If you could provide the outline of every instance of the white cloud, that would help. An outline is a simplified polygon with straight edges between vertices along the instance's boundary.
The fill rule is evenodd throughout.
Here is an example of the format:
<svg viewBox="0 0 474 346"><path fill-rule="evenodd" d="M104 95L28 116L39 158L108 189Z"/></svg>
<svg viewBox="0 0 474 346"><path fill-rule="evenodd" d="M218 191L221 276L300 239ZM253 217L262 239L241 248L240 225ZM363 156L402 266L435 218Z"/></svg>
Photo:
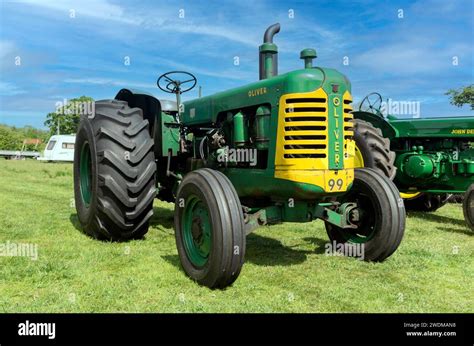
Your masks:
<svg viewBox="0 0 474 346"><path fill-rule="evenodd" d="M252 80L256 78L256 74L248 71L244 71L239 67L235 67L235 69L230 69L220 70L212 69L212 70L201 68L196 67L174 61L172 61L158 57L154 57L154 61L166 66L176 69L187 71L197 75L202 75L226 79L241 80Z"/></svg>
<svg viewBox="0 0 474 346"><path fill-rule="evenodd" d="M21 0L21 2L55 11L60 11L69 17L69 11L74 10L77 18L84 16L136 26L141 26L147 29L156 30L163 32L201 35L215 37L253 47L259 46L265 28L260 21L254 21L252 25L230 25L215 22L213 18L208 16L203 18L201 23L190 18L182 19L178 17L178 7L165 4L159 4L158 8L142 13L133 11L112 3L107 0L86 0L80 1L66 0L62 1L54 0ZM301 19L297 29L309 28L310 32L323 39L331 40L333 45L341 42L341 36L334 31L328 30L319 25ZM286 52L294 52L293 46L286 47L282 46L279 51ZM288 44L298 44L293 40ZM247 7L239 11L247 11ZM291 31L290 24L287 28ZM240 13L234 13L237 17ZM297 49L301 49L299 44Z"/></svg>
<svg viewBox="0 0 474 346"><path fill-rule="evenodd" d="M238 29L240 30L230 29L227 27L215 25L203 25L191 23L192 22L181 23L177 21L168 21L161 24L157 24L158 29L164 29L171 32L175 32L206 35L218 37L223 38L230 41L237 42L247 45L257 47L258 41L254 35L249 33L243 33L241 28Z"/></svg>
<svg viewBox="0 0 474 346"><path fill-rule="evenodd" d="M224 26L204 24L198 24L188 20L181 20L176 16L177 20L162 20L164 13L172 14L168 8L160 8L160 13L158 14L152 12L141 16L135 16L118 5L112 4L106 0L96 0L74 1L68 0L64 1L50 0L22 0L20 2L62 12L69 16L71 10L75 11L76 18L83 16L98 18L104 20L116 21L124 24L137 25L143 25L148 28L152 28L172 32L206 35L224 38L231 41L238 42L243 44L255 46L257 42L253 34L247 33L243 35L237 31Z"/></svg>
<svg viewBox="0 0 474 346"><path fill-rule="evenodd" d="M125 15L125 12L122 7L111 3L106 0L84 0L80 1L68 0L64 0L60 1L56 0L21 0L20 2L35 6L43 7L55 11L63 12L65 15L70 16L72 10L76 18L83 16L92 17L107 20L111 20L129 24L138 24L142 21L138 18L133 18Z"/></svg>
<svg viewBox="0 0 474 346"><path fill-rule="evenodd" d="M0 59L2 59L2 60L6 58L12 54L16 51L16 46L12 41L0 40Z"/></svg>
<svg viewBox="0 0 474 346"><path fill-rule="evenodd" d="M103 85L123 87L142 88L148 89L150 88L154 88L157 86L153 83L144 83L132 81L123 81L111 79L103 78L69 78L64 80L65 83L80 84L86 84Z"/></svg>
<svg viewBox="0 0 474 346"><path fill-rule="evenodd" d="M354 66L359 67L367 67L374 71L381 73L404 74L437 73L442 69L446 69L452 67L452 60L453 56L461 57L470 56L472 49L464 45L455 45L445 48L443 51L438 48L429 46L415 42L405 42L388 44L376 48L370 49L361 54L354 57L353 62Z"/></svg>
<svg viewBox="0 0 474 346"><path fill-rule="evenodd" d="M17 95L24 94L27 92L26 91L22 89L11 83L5 82L0 82L0 95L3 96L12 96Z"/></svg>

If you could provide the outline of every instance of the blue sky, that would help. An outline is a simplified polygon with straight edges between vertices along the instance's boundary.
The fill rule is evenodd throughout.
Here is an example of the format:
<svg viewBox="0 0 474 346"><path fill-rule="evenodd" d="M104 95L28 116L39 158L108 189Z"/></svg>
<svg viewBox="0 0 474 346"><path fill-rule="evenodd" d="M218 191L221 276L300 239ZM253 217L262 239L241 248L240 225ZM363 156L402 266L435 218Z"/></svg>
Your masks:
<svg viewBox="0 0 474 346"><path fill-rule="evenodd" d="M155 84L157 75L170 70L183 69L196 74L205 95L258 80L258 46L267 25L280 21L282 28L275 41L279 47L279 68L281 73L302 67L299 51L310 46L318 51L317 65L335 68L346 74L351 81L355 102L371 91L378 91L387 99L421 102L421 117L473 115L468 107L458 108L450 105L444 93L448 89L472 84L474 65L473 42L473 1L437 1L433 0L411 1L262 1L255 0L221 1L117 1L113 0L79 1L42 0L12 1L0 0L0 123L22 126L27 124L42 128L46 113L54 111L56 102L84 95L100 99L113 98L120 87L131 87L148 91L163 99L171 96L160 93ZM197 96L197 88L186 95L186 100ZM234 65L234 56L239 56L239 66ZM349 58L349 65L343 65L344 56ZM131 64L124 64L127 56Z"/></svg>

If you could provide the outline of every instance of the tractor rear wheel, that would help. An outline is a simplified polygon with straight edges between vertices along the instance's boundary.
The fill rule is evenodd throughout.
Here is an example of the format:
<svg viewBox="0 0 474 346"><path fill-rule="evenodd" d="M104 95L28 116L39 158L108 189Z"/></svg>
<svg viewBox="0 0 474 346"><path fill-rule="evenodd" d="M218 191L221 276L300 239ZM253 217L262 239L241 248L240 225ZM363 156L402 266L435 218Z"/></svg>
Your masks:
<svg viewBox="0 0 474 346"><path fill-rule="evenodd" d="M398 247L404 234L405 224L405 209L397 188L392 181L378 171L369 168L355 169L355 179L351 190L337 200L342 203L348 202L357 203L358 219L352 222L359 227L355 229L344 229L325 222L326 230L332 244L336 245L338 249L344 249L344 253L354 256L361 255L360 246L363 246L363 259L367 261L382 261L389 257Z"/></svg>
<svg viewBox="0 0 474 346"><path fill-rule="evenodd" d="M464 217L469 227L474 231L474 184L471 184L466 193L465 194L463 202L463 207Z"/></svg>
<svg viewBox="0 0 474 346"><path fill-rule="evenodd" d="M448 202L449 198L449 194L436 194L424 193L420 193L412 197L405 198L404 201L406 210L410 211L433 212L437 210L443 206ZM401 195L404 197L404 194Z"/></svg>
<svg viewBox="0 0 474 346"><path fill-rule="evenodd" d="M378 170L392 181L396 174L396 168L394 164L396 155L396 153L390 150L390 141L388 138L384 138L380 129L375 127L370 123L359 119L354 119L354 138L356 146L355 151L355 157L354 164L356 168L360 168L364 167L371 168Z"/></svg>
<svg viewBox="0 0 474 346"><path fill-rule="evenodd" d="M75 202L78 218L85 233L95 238L118 241L141 237L148 231L149 221L153 213L153 201L156 193L155 182L156 167L153 149L153 140L150 135L148 121L143 119L142 110L138 108L130 108L126 102L114 100L95 101L95 112L91 117L82 117L76 137L74 164L74 182Z"/></svg>
<svg viewBox="0 0 474 346"><path fill-rule="evenodd" d="M179 186L175 206L175 235L178 252L182 266L187 275L200 284L212 288L223 288L232 284L238 276L244 261L246 242L243 214L241 204L234 187L225 175L218 171L205 168L196 170L187 174Z"/></svg>

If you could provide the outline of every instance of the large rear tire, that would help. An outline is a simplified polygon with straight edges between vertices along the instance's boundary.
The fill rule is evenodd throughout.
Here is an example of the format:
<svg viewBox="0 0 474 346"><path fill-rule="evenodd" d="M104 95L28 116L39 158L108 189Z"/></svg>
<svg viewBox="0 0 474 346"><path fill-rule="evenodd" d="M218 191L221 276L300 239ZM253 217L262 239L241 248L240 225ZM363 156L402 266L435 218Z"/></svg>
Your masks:
<svg viewBox="0 0 474 346"><path fill-rule="evenodd" d="M153 143L148 127L148 121L143 119L142 110L138 108L130 108L125 101L112 100L96 101L93 117L82 117L76 137L74 164L74 182L75 202L78 218L85 233L95 238L118 241L141 237L148 231L149 221L153 213L153 201L156 193L155 182L156 165L154 160Z"/></svg>
<svg viewBox="0 0 474 346"><path fill-rule="evenodd" d="M346 248L346 253L353 254L360 254L356 246L364 245L364 261L382 261L392 255L399 246L404 234L406 216L403 202L395 185L385 176L378 171L369 168L355 169L355 179L351 190L337 200L342 203L347 202L356 202L359 211L360 219L354 222L358 227L357 229L344 229L326 222L325 224L328 235L332 243L336 243L337 248Z"/></svg>
<svg viewBox="0 0 474 346"><path fill-rule="evenodd" d="M179 187L175 204L175 235L178 252L182 266L187 275L200 284L212 288L223 288L232 284L238 276L243 265L244 261L246 242L243 214L240 201L234 187L225 175L218 171L205 168L190 172L184 178Z"/></svg>
<svg viewBox="0 0 474 346"><path fill-rule="evenodd" d="M391 180L395 179L396 171L395 163L396 153L390 150L390 139L383 137L381 130L375 127L371 123L358 119L354 119L354 139L356 144L355 167L360 168L364 167L376 169Z"/></svg>
<svg viewBox="0 0 474 346"><path fill-rule="evenodd" d="M468 226L473 232L474 230L474 184L471 184L466 193L465 194L463 202L463 209L464 217Z"/></svg>

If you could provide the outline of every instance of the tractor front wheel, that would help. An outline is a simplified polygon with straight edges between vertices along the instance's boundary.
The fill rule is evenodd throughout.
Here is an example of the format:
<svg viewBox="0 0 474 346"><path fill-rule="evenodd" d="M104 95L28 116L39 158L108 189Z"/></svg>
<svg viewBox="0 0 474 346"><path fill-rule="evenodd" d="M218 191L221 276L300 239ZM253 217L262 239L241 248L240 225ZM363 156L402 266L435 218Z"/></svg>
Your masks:
<svg viewBox="0 0 474 346"><path fill-rule="evenodd" d="M227 177L221 172L205 168L188 173L179 186L175 203L175 215L174 220L176 241L178 252L182 266L187 275L200 284L212 288L223 288L232 284L238 276L244 261L246 242L243 214L241 204L235 189Z"/></svg>
<svg viewBox="0 0 474 346"><path fill-rule="evenodd" d="M95 238L118 241L142 237L148 230L148 224L153 212L153 201L156 193L155 182L156 165L154 160L153 143L148 127L148 121L143 119L142 110L138 108L130 108L125 101L108 100L95 102L95 114L82 118L76 135L74 165L74 184L75 204L79 221L85 233Z"/></svg>
<svg viewBox="0 0 474 346"><path fill-rule="evenodd" d="M375 170L369 168L355 169L355 179L351 190L346 194L337 200L342 203L350 202L357 204L357 218L351 222L358 228L341 228L326 222L325 224L328 235L332 243L336 245L338 249L344 249L344 253L354 256L361 256L360 246L363 247L363 259L367 261L382 261L389 257L398 247L403 237L405 226L405 211L402 199L400 198L398 190L392 181Z"/></svg>
<svg viewBox="0 0 474 346"><path fill-rule="evenodd" d="M463 202L463 207L464 217L470 229L474 231L474 184L473 185L472 183L465 194Z"/></svg>

